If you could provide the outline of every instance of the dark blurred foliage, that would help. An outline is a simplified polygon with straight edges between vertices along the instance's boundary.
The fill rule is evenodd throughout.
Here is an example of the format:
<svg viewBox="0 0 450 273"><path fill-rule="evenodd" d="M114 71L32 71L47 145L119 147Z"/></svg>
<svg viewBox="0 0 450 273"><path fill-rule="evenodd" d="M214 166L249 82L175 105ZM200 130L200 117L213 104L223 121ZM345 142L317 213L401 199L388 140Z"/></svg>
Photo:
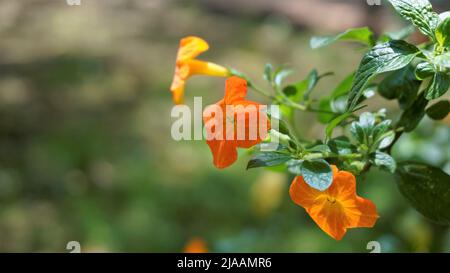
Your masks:
<svg viewBox="0 0 450 273"><path fill-rule="evenodd" d="M324 22L303 21L295 16L295 11L305 14L306 4L319 3L326 6L326 1L299 1L289 14L283 13L282 2L267 9L262 1L245 1L247 10L263 10L259 15L241 13L239 3L224 5L222 1L108 0L83 1L80 7L67 6L64 0L1 1L0 5L0 251L49 251L64 252L67 241L79 241L83 251L100 251L179 252L192 237L203 238L211 251L330 252L365 252L368 241L379 240L385 252L408 251L450 251L450 234L444 229L435 227L410 207L399 193L391 175L375 170L358 179L358 194L375 201L381 216L375 228L351 230L341 242L336 242L321 231L302 209L291 202L287 190L292 177L269 171L244 171L248 155L241 150L239 162L229 169L220 171L212 166L210 153L204 142L175 142L170 135L172 102L169 89L179 39L186 35L199 35L210 42L212 49L201 57L245 71L261 84L262 68L267 61L277 64L289 63L297 71L293 77L302 78L314 66L323 72L334 71L335 75L319 84L316 96L330 92L336 83L356 67L363 51L352 45L337 45L325 50L311 50L308 46L309 36L342 30L348 26L338 24L342 15L331 21L317 12L310 16ZM418 132L404 136L394 153L395 157L427 161L450 170L449 125L426 120ZM206 105L222 97L224 79L197 77L189 81L187 88L187 103L192 105L192 97L201 95ZM299 114L299 128L306 128L304 137L322 137L323 126L311 123L311 114ZM357 13L370 8L359 1L328 1L337 4L354 5L355 15L362 24L371 24L370 12ZM385 19L375 28L400 29L401 24L385 4L379 8ZM372 109L386 107L393 119L398 116L395 103L373 98L369 103Z"/></svg>

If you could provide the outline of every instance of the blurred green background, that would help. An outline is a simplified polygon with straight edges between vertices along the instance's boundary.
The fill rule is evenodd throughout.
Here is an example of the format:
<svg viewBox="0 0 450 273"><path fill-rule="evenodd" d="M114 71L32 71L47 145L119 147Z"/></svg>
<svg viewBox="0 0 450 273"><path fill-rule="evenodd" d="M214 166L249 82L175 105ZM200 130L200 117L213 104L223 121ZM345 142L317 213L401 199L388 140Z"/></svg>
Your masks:
<svg viewBox="0 0 450 273"><path fill-rule="evenodd" d="M188 35L197 35L209 41L211 49L199 58L236 68L249 74L255 81L264 86L261 75L265 63L289 64L297 70L290 80L302 79L313 67L322 72L334 71L336 75L324 79L315 91L315 96L329 93L339 81L356 68L363 53L362 48L347 44L334 45L324 50L310 50L309 39L312 35L332 34L350 27L369 25L379 32L397 30L404 26L388 5L370 6L364 1L287 0L265 1L207 0L203 1L139 0L81 0L81 6L68 6L65 0L0 0L0 252L64 252L68 241L79 241L83 251L126 252L181 252L190 238L201 237L212 252L369 252L366 248L368 241L379 240L383 252L407 252L450 251L450 233L448 229L434 226L409 206L399 192L390 174L374 170L365 177L358 178L358 194L374 201L381 216L374 229L351 229L341 242L334 241L319 229L304 211L289 200L288 189L292 176L265 170L244 171L249 156L242 150L237 164L226 170L214 169L208 146L203 141L175 142L170 135L172 101L169 91L179 39ZM450 172L450 128L448 124L425 120L417 132L403 136L394 153L396 159L415 159L429 162ZM187 82L186 103L192 105L192 96L203 96L204 105L218 101L223 95L224 78L196 77ZM299 113L298 126L307 138L323 138L323 127L309 114ZM370 109L387 108L390 117L395 120L398 116L396 104L376 97L369 101ZM450 10L448 1L432 1L440 11ZM249 97L264 102L263 98L252 93Z"/></svg>

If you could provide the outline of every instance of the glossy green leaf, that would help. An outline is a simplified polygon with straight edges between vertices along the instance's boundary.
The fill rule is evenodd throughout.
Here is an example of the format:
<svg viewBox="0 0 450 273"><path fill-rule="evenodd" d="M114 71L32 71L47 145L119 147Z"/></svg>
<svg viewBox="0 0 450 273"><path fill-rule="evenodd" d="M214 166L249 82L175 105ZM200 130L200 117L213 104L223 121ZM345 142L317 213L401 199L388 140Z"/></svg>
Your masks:
<svg viewBox="0 0 450 273"><path fill-rule="evenodd" d="M395 132L393 131L388 131L377 139L375 141L373 145L372 146L372 150L375 149L384 149L391 145L395 138Z"/></svg>
<svg viewBox="0 0 450 273"><path fill-rule="evenodd" d="M448 72L450 69L450 52L444 52L443 54L432 57L431 59L434 66L433 68L440 72Z"/></svg>
<svg viewBox="0 0 450 273"><path fill-rule="evenodd" d="M304 161L301 165L301 171L303 178L308 185L320 191L324 191L332 184L333 180L333 174L331 166L324 160L315 160L313 161Z"/></svg>
<svg viewBox="0 0 450 273"><path fill-rule="evenodd" d="M267 167L279 165L284 163L291 159L291 156L287 154L280 153L274 152L263 152L256 155L249 161L247 165L247 169L255 168L260 167Z"/></svg>
<svg viewBox="0 0 450 273"><path fill-rule="evenodd" d="M345 113L335 118L328 124L326 128L326 132L327 138L331 138L331 137L336 126L337 126L344 121L350 116L351 116L351 113Z"/></svg>
<svg viewBox="0 0 450 273"><path fill-rule="evenodd" d="M428 104L428 100L422 95L424 94L420 94L416 99L412 105L404 111L397 125L398 128L403 127L405 132L409 132L415 129L424 116L425 114L425 108Z"/></svg>
<svg viewBox="0 0 450 273"><path fill-rule="evenodd" d="M348 98L347 109L352 110L357 106L360 98L363 94L364 88L370 79L376 75L385 72L397 70L402 68L409 64L420 52L415 46L403 41L391 41L376 46L364 56L358 69Z"/></svg>
<svg viewBox="0 0 450 273"><path fill-rule="evenodd" d="M432 6L428 0L388 0L402 17L407 20L414 24L422 33L434 39L434 32L437 27L439 22L439 18L438 14L434 12Z"/></svg>
<svg viewBox="0 0 450 273"><path fill-rule="evenodd" d="M359 118L359 125L366 130L372 129L373 126L374 128L375 122L375 117L372 113L368 112L365 112L361 114Z"/></svg>
<svg viewBox="0 0 450 273"><path fill-rule="evenodd" d="M384 120L378 124L373 128L372 133L374 139L377 140L385 134L388 130L389 129L392 122L391 120Z"/></svg>
<svg viewBox="0 0 450 273"><path fill-rule="evenodd" d="M450 176L441 170L441 169L420 163L408 162L403 162L398 164L396 175L397 184L400 191L410 203L413 207L426 217L437 223L446 225L450 225Z"/></svg>
<svg viewBox="0 0 450 273"><path fill-rule="evenodd" d="M378 151L373 155L373 161L376 166L384 168L393 173L395 172L396 168L396 163L395 161L389 154Z"/></svg>
<svg viewBox="0 0 450 273"><path fill-rule="evenodd" d="M286 163L288 171L293 174L298 175L298 176L301 175L301 166L304 160L292 159L287 162Z"/></svg>
<svg viewBox="0 0 450 273"><path fill-rule="evenodd" d="M427 110L426 108L426 113L431 119L438 120L444 119L449 113L450 111L450 102L447 100L441 100L428 108Z"/></svg>
<svg viewBox="0 0 450 273"><path fill-rule="evenodd" d="M416 79L414 66L409 65L401 69L396 71L392 73L388 76L382 80L378 87L378 91L384 98L389 99L398 99L400 107L404 109L408 107L412 104L416 97L420 87L421 81Z"/></svg>
<svg viewBox="0 0 450 273"><path fill-rule="evenodd" d="M358 122L353 122L350 127L350 132L355 140L357 140L357 142L362 144L366 143L366 133L363 127L362 128Z"/></svg>
<svg viewBox="0 0 450 273"><path fill-rule="evenodd" d="M314 152L319 152L325 154L330 153L331 151L329 147L325 144L320 144L316 145L312 147L307 148L307 151Z"/></svg>
<svg viewBox="0 0 450 273"><path fill-rule="evenodd" d="M327 46L337 41L352 41L359 42L365 45L369 46L373 46L374 44L373 32L367 27L359 28L350 29L335 36L317 37L312 37L310 43L311 48L316 49L322 47Z"/></svg>
<svg viewBox="0 0 450 273"><path fill-rule="evenodd" d="M356 151L356 147L352 144L350 143L348 139L340 138L334 138L336 139L332 139L327 143L333 153L340 155L344 155L351 154L355 151Z"/></svg>
<svg viewBox="0 0 450 273"><path fill-rule="evenodd" d="M448 17L439 24L436 30L435 36L436 34L436 39L438 43L441 47L449 47L450 45L450 17Z"/></svg>
<svg viewBox="0 0 450 273"><path fill-rule="evenodd" d="M434 75L435 71L433 65L428 62L421 62L423 63L419 63L416 67L415 74L417 79L419 80L423 80Z"/></svg>
<svg viewBox="0 0 450 273"><path fill-rule="evenodd" d="M425 92L425 95L426 99L430 100L435 99L440 97L446 93L450 87L450 76L449 76L444 73L438 72L437 74L436 72L431 83Z"/></svg>

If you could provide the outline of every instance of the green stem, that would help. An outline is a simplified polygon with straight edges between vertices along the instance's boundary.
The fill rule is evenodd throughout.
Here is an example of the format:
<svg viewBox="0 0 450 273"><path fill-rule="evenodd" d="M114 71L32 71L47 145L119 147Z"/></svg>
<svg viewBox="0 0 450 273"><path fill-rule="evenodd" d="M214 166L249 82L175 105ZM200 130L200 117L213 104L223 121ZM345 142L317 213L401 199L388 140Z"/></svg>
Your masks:
<svg viewBox="0 0 450 273"><path fill-rule="evenodd" d="M350 159L355 159L360 158L363 156L360 154L355 154L357 153L342 155L324 155L320 153L311 153L299 159L307 160L311 160L324 159L331 158Z"/></svg>
<svg viewBox="0 0 450 273"><path fill-rule="evenodd" d="M275 100L276 98L269 93L255 85L252 81L248 80L247 79L248 85L248 86L258 93L270 99Z"/></svg>

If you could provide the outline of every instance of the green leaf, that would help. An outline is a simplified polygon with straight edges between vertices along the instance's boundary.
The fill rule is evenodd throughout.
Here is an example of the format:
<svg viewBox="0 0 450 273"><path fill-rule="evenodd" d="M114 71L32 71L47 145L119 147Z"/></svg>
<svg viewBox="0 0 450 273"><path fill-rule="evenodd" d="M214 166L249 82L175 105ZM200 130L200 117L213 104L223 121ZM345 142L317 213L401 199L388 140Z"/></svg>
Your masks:
<svg viewBox="0 0 450 273"><path fill-rule="evenodd" d="M449 47L450 45L450 18L448 17L440 23L436 30L435 36L438 43L441 47Z"/></svg>
<svg viewBox="0 0 450 273"><path fill-rule="evenodd" d="M278 68L273 75L273 83L279 88L281 88L281 86L284 80L285 79L294 72L292 71L294 70L287 68Z"/></svg>
<svg viewBox="0 0 450 273"><path fill-rule="evenodd" d="M333 91L329 97L322 98L319 103L319 110L338 113L346 112L344 111L337 111L335 105L336 101L341 101L341 98L345 98L345 95L347 95L351 88L355 73L352 73L346 77L343 81L341 81L338 85ZM335 116L335 115L323 112L318 114L319 122L326 124L332 120Z"/></svg>
<svg viewBox="0 0 450 273"><path fill-rule="evenodd" d="M373 32L367 27L359 28L350 29L335 36L317 37L312 37L310 43L311 48L316 49L322 47L327 46L337 41L356 41L368 46L373 46L374 44Z"/></svg>
<svg viewBox="0 0 450 273"><path fill-rule="evenodd" d="M390 41L376 46L364 56L358 69L348 98L347 109L352 110L356 107L363 92L365 87L370 79L376 75L385 72L397 70L402 68L409 64L420 52L415 46L403 41Z"/></svg>
<svg viewBox="0 0 450 273"><path fill-rule="evenodd" d="M297 83L286 86L283 90L283 93L293 101L296 102L300 102L304 100L305 94L309 94L316 85L319 79L318 75L317 70L313 69L308 75L305 79Z"/></svg>
<svg viewBox="0 0 450 273"><path fill-rule="evenodd" d="M411 22L424 34L434 39L434 33L437 26L439 22L439 17L437 13L433 12L432 6L428 0L389 0L389 1L400 15L405 19Z"/></svg>
<svg viewBox="0 0 450 273"><path fill-rule="evenodd" d="M447 100L441 100L428 108L427 110L426 108L426 113L431 119L438 120L444 119L449 113L450 111L450 102Z"/></svg>
<svg viewBox="0 0 450 273"><path fill-rule="evenodd" d="M265 65L264 74L264 79L270 83L273 81L273 68L272 64L268 63Z"/></svg>
<svg viewBox="0 0 450 273"><path fill-rule="evenodd" d="M282 133L283 134L287 135L291 137L292 135L289 129L289 126L284 120L280 119L274 115L270 112L270 108L269 108L266 114L267 114L268 118L274 121L278 122L278 132ZM272 129L274 129L273 127Z"/></svg>
<svg viewBox="0 0 450 273"><path fill-rule="evenodd" d="M314 88L317 84L319 80L319 76L317 70L313 69L309 74L307 78L307 87L303 95L303 98L305 101L309 99L309 96Z"/></svg>
<svg viewBox="0 0 450 273"><path fill-rule="evenodd" d="M425 114L425 107L426 107L428 103L427 99L422 95L424 94L420 94L416 99L412 105L404 111L397 125L398 128L403 127L405 132L409 132L415 129L424 116Z"/></svg>
<svg viewBox="0 0 450 273"><path fill-rule="evenodd" d="M416 79L414 66L409 65L404 68L396 71L392 73L388 76L382 80L378 87L378 91L384 98L389 99L398 99L400 107L403 109L408 108L414 101L416 97L420 87L421 81Z"/></svg>
<svg viewBox="0 0 450 273"><path fill-rule="evenodd" d="M352 144L350 143L348 139L339 138L335 138L333 139L332 139L327 143L333 153L340 155L345 155L352 154L356 149L356 147Z"/></svg>
<svg viewBox="0 0 450 273"><path fill-rule="evenodd" d="M306 151L315 152L319 152L325 154L330 153L331 151L329 147L325 144L320 144L306 149L308 150Z"/></svg>
<svg viewBox="0 0 450 273"><path fill-rule="evenodd" d="M434 75L435 71L433 65L428 62L421 62L423 63L419 63L416 67L415 74L417 79L422 80Z"/></svg>
<svg viewBox="0 0 450 273"><path fill-rule="evenodd" d="M303 81L288 85L283 88L282 92L291 100L295 102L301 102L305 100L305 98L308 99L309 95L320 79L317 72L314 68ZM280 105L280 111L288 120L292 120L294 112L292 108L286 105ZM282 96L278 96L279 99Z"/></svg>
<svg viewBox="0 0 450 273"><path fill-rule="evenodd" d="M376 140L372 146L375 147L371 149L384 149L391 145L395 138L395 136L396 136L394 131L389 131Z"/></svg>
<svg viewBox="0 0 450 273"><path fill-rule="evenodd" d="M383 136L383 135L389 128L392 122L391 120L384 120L378 124L373 128L372 133L374 140L378 140L379 138Z"/></svg>
<svg viewBox="0 0 450 273"><path fill-rule="evenodd" d="M326 135L328 139L331 138L331 137L336 126L337 126L348 118L353 113L348 112L339 116L334 119L327 125L326 130Z"/></svg>
<svg viewBox="0 0 450 273"><path fill-rule="evenodd" d="M316 160L312 161L304 161L301 165L301 171L303 178L308 185L320 191L324 191L332 184L333 180L333 174L332 169L328 163L324 160Z"/></svg>
<svg viewBox="0 0 450 273"><path fill-rule="evenodd" d="M440 14L439 15L440 20L443 21L447 18L449 18L450 16L450 11L445 11L447 12L444 12Z"/></svg>
<svg viewBox="0 0 450 273"><path fill-rule="evenodd" d="M252 168L265 167L280 165L286 162L291 159L291 156L287 154L280 153L274 152L264 152L256 155L248 162L247 166L247 170Z"/></svg>
<svg viewBox="0 0 450 273"><path fill-rule="evenodd" d="M450 68L450 52L446 52L442 54L437 56L432 57L432 63L436 66L432 68L440 72L448 72L448 71Z"/></svg>
<svg viewBox="0 0 450 273"><path fill-rule="evenodd" d="M407 38L412 34L414 33L415 29L416 28L412 25L410 25L398 31L394 32L390 32L386 33L382 36L380 40L383 42L386 42L390 40L403 40Z"/></svg>
<svg viewBox="0 0 450 273"><path fill-rule="evenodd" d="M317 114L318 118L321 123L326 124L331 121L334 117L335 115L331 113L325 113L328 112L332 112L331 103L331 102L330 98L324 98L320 100L319 105L319 109L324 112L321 112Z"/></svg>
<svg viewBox="0 0 450 273"><path fill-rule="evenodd" d="M399 190L415 209L428 218L437 223L446 225L450 225L450 176L441 170L441 169L420 163L408 162L400 162L396 172L396 179Z"/></svg>
<svg viewBox="0 0 450 273"><path fill-rule="evenodd" d="M364 128L360 126L361 125L357 122L353 122L350 127L350 131L354 139L357 140L358 143L365 144L366 142L366 134Z"/></svg>
<svg viewBox="0 0 450 273"><path fill-rule="evenodd" d="M378 151L372 156L374 156L373 161L376 166L385 168L391 172L392 173L394 173L396 168L396 163L395 161L389 154Z"/></svg>
<svg viewBox="0 0 450 273"><path fill-rule="evenodd" d="M368 112L365 112L361 114L359 118L359 125L363 128L368 132L371 131L375 124L375 117L372 113Z"/></svg>
<svg viewBox="0 0 450 273"><path fill-rule="evenodd" d="M447 75L443 73L439 72L435 73L435 74L431 83L427 90L425 91L426 97L426 99L430 100L435 99L440 97L446 93L450 87L450 77Z"/></svg>
<svg viewBox="0 0 450 273"><path fill-rule="evenodd" d="M347 76L344 80L342 80L339 84L334 90L331 95L331 98L334 99L338 97L343 96L348 94L352 86L353 81L355 76L355 73L351 73L351 74Z"/></svg>
<svg viewBox="0 0 450 273"><path fill-rule="evenodd" d="M303 162L303 160L294 159L290 159L286 164L289 172L296 175L301 175L301 166Z"/></svg>

